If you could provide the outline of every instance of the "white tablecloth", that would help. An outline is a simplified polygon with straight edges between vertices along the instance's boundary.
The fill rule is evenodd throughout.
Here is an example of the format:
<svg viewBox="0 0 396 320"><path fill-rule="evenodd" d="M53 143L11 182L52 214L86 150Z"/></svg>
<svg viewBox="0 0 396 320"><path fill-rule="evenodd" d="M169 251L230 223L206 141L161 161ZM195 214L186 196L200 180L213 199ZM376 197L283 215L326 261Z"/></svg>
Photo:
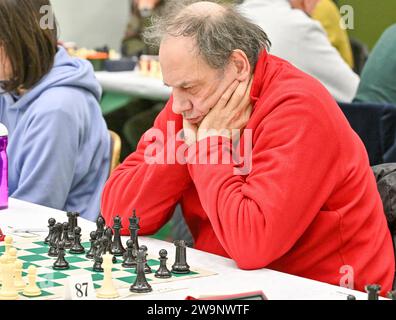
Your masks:
<svg viewBox="0 0 396 320"><path fill-rule="evenodd" d="M140 296L139 299L158 300L167 299L184 299L189 295L197 297L205 295L241 293L262 290L270 300L346 300L348 294L353 294L358 299L367 300L367 294L319 282L266 269L251 271L243 271L238 269L232 260L193 249L187 248L187 258L189 265L217 273L217 275L194 279L172 282L172 288L177 290L165 293L154 293ZM0 211L0 226L5 234L15 229L42 229L40 234L44 237L47 233L48 218L52 217L61 221L68 221L64 212L40 206L10 198L9 209ZM150 254L158 253L160 249L166 249L169 253L174 253L174 244L146 237L140 237L140 245L145 244L148 248ZM85 235L96 228L95 224L80 218L78 223ZM18 236L13 234L14 241L18 241ZM156 288L161 289L162 284Z"/></svg>
<svg viewBox="0 0 396 320"><path fill-rule="evenodd" d="M100 72L95 72L96 76L104 91L110 91L130 95L136 97L144 98L152 100L165 101L170 97L172 89L164 85L161 79L145 77L140 75L137 71L117 72L106 72L102 71Z"/></svg>

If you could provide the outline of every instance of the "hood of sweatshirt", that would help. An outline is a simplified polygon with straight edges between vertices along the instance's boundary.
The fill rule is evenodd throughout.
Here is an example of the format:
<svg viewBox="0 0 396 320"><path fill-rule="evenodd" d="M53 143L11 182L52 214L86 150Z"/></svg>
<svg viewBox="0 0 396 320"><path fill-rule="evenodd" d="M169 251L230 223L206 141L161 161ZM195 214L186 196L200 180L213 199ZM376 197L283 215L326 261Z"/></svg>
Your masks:
<svg viewBox="0 0 396 320"><path fill-rule="evenodd" d="M82 88L92 93L99 102L101 97L102 91L100 86L94 75L93 68L89 61L71 57L63 47L58 47L58 51L55 57L54 64L50 72L46 75L31 89L22 96L17 98L15 103L9 107L20 109L21 111L29 106L31 102L37 99L44 91L55 87L66 86Z"/></svg>

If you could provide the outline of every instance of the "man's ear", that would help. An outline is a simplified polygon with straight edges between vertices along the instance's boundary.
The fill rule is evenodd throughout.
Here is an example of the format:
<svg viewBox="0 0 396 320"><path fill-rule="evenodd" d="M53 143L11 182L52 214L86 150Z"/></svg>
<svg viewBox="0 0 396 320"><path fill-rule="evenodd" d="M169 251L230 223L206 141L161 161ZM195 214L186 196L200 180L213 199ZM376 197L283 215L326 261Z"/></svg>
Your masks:
<svg viewBox="0 0 396 320"><path fill-rule="evenodd" d="M240 81L241 82L245 81L250 78L252 70L249 60L247 56L242 50L238 49L237 49L232 52L232 53L229 60L232 68L236 75L236 80Z"/></svg>

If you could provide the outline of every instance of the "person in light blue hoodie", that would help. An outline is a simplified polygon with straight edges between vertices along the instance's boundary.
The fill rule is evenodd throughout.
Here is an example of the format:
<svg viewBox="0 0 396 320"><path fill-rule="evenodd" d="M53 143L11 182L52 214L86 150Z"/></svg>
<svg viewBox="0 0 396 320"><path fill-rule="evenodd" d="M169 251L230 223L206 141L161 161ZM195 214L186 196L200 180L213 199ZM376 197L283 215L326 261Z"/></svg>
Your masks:
<svg viewBox="0 0 396 320"><path fill-rule="evenodd" d="M9 161L9 193L11 197L62 210L80 212L80 216L93 221L98 217L102 188L110 173L110 136L100 109L101 88L95 77L92 66L86 61L70 57L64 48L57 46L57 28L42 27L43 17L39 9L50 5L49 0L1 0L0 5L0 91L0 121L9 129L9 144L7 150Z"/></svg>

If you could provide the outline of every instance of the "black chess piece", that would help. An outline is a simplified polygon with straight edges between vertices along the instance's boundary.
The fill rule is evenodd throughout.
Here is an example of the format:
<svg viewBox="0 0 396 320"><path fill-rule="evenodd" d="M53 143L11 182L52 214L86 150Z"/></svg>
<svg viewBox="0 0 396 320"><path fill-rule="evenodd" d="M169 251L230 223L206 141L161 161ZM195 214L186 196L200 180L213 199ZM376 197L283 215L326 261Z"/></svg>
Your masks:
<svg viewBox="0 0 396 320"><path fill-rule="evenodd" d="M96 233L97 231L97 236L98 240L100 238L104 235L105 227L106 222L105 221L104 217L101 215L99 215L96 221L97 228Z"/></svg>
<svg viewBox="0 0 396 320"><path fill-rule="evenodd" d="M63 234L62 241L64 241L64 248L66 249L70 249L73 243L69 238L69 224L70 223L67 222L63 223Z"/></svg>
<svg viewBox="0 0 396 320"><path fill-rule="evenodd" d="M139 293L147 293L152 291L152 288L148 282L145 275L144 268L144 267L146 263L146 253L143 249L139 249L138 253L137 254L137 265L136 269L137 271L137 275L136 279L134 283L130 288L131 293L132 292Z"/></svg>
<svg viewBox="0 0 396 320"><path fill-rule="evenodd" d="M48 256L53 257L57 257L58 255L58 245L59 239L62 233L62 225L61 223L57 223L53 226L53 230L49 241L50 246L48 254Z"/></svg>
<svg viewBox="0 0 396 320"><path fill-rule="evenodd" d="M87 258L89 259L93 259L94 257L94 243L97 239L97 235L96 231L92 231L90 234L90 241L91 245L89 250L86 255Z"/></svg>
<svg viewBox="0 0 396 320"><path fill-rule="evenodd" d="M136 216L136 210L133 211L133 216L130 218L129 219L130 223L129 228L130 234L130 238L133 242L133 255L136 260L137 254L137 253L139 250L138 236L138 232L140 229L139 223L140 219Z"/></svg>
<svg viewBox="0 0 396 320"><path fill-rule="evenodd" d="M81 229L80 227L76 227L74 230L74 237L73 244L69 252L73 254L80 254L85 253L85 249L84 248L81 244Z"/></svg>
<svg viewBox="0 0 396 320"><path fill-rule="evenodd" d="M187 263L186 254L186 241L184 240L175 240L174 243L176 247L176 256L174 265L172 267L172 272L178 274L186 274L190 273L190 267Z"/></svg>
<svg viewBox="0 0 396 320"><path fill-rule="evenodd" d="M126 244L127 246L126 252L124 253L123 257L124 259L122 265L125 268L134 268L136 265L136 259L133 254L133 241L129 239Z"/></svg>
<svg viewBox="0 0 396 320"><path fill-rule="evenodd" d="M103 244L103 237L100 239L98 239L94 241L94 251L93 249L94 254L93 261L94 259L93 270L93 271L98 272L103 272L104 270L102 267L103 260L102 256L104 252L105 248Z"/></svg>
<svg viewBox="0 0 396 320"><path fill-rule="evenodd" d="M48 225L49 231L48 236L45 238L44 243L46 244L50 244L50 239L53 232L56 221L54 218L50 218L48 221Z"/></svg>
<svg viewBox="0 0 396 320"><path fill-rule="evenodd" d="M53 265L53 269L58 270L65 270L69 269L69 263L66 261L65 256L65 243L63 240L58 243L58 254L57 259L54 263Z"/></svg>
<svg viewBox="0 0 396 320"><path fill-rule="evenodd" d="M116 257L113 254L112 249L111 251L112 243L113 232L112 230L109 226L105 231L104 234L104 238L106 238L106 242L105 253L108 253L113 255L112 260L113 263L116 263L117 261Z"/></svg>
<svg viewBox="0 0 396 320"><path fill-rule="evenodd" d="M70 240L73 241L74 239L74 231L78 224L77 217L78 219L79 213L77 212L67 212L68 221L69 225L69 235L68 235Z"/></svg>
<svg viewBox="0 0 396 320"><path fill-rule="evenodd" d="M356 297L355 296L350 294L350 295L347 296L347 300L353 301L351 300L356 300Z"/></svg>
<svg viewBox="0 0 396 320"><path fill-rule="evenodd" d="M145 274L149 274L153 272L152 271L150 267L147 262L148 250L148 248L144 245L143 245L139 248L145 252L145 262L146 260L145 264L144 269Z"/></svg>
<svg viewBox="0 0 396 320"><path fill-rule="evenodd" d="M162 279L164 279L172 277L172 273L170 271L167 267L166 263L168 259L167 256L168 253L167 252L165 249L161 249L159 253L160 257L159 256L160 264L159 268L155 274L155 277Z"/></svg>
<svg viewBox="0 0 396 320"><path fill-rule="evenodd" d="M122 222L120 217L116 216L114 219L113 230L114 228L114 239L111 248L111 250L114 256L123 256L126 250L123 246L121 239L120 231L122 228Z"/></svg>
<svg viewBox="0 0 396 320"><path fill-rule="evenodd" d="M379 293L381 290L381 286L376 284L372 284L374 285L367 285L365 288L365 289L368 294L368 300L378 300L379 298Z"/></svg>

